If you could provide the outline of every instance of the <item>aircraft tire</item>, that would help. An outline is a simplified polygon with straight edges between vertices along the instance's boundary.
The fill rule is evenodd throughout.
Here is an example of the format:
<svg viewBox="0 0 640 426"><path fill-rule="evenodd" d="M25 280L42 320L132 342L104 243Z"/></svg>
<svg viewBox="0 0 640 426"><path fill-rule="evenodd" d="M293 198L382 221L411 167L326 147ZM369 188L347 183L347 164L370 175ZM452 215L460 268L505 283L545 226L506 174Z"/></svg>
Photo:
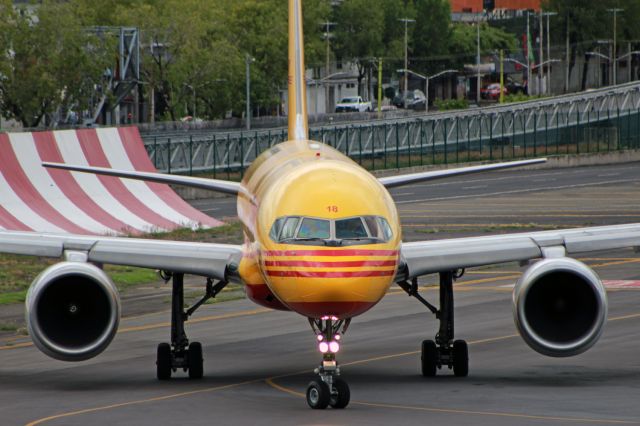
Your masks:
<svg viewBox="0 0 640 426"><path fill-rule="evenodd" d="M189 364L189 368L188 373L190 379L201 379L203 376L203 359L202 346L200 342L192 342L189 346L188 350Z"/></svg>
<svg viewBox="0 0 640 426"><path fill-rule="evenodd" d="M331 395L329 404L332 408L337 409L342 409L346 407L349 403L350 399L350 390L348 384L343 380L338 378L334 380L333 385L335 391L335 395Z"/></svg>
<svg viewBox="0 0 640 426"><path fill-rule="evenodd" d="M172 371L171 360L171 346L167 343L160 343L157 348L157 358L156 362L157 370L157 380L170 380Z"/></svg>
<svg viewBox="0 0 640 426"><path fill-rule="evenodd" d="M422 342L421 365L421 372L424 377L435 377L436 375L438 359L439 358L437 346L433 340L425 340Z"/></svg>
<svg viewBox="0 0 640 426"><path fill-rule="evenodd" d="M331 396L329 386L324 382L320 380L314 380L309 383L307 388L306 395L306 399L309 406L313 409L326 409L329 404Z"/></svg>
<svg viewBox="0 0 640 426"><path fill-rule="evenodd" d="M455 376L460 377L464 377L468 376L468 348L467 343L463 340L456 340L453 344L453 369Z"/></svg>

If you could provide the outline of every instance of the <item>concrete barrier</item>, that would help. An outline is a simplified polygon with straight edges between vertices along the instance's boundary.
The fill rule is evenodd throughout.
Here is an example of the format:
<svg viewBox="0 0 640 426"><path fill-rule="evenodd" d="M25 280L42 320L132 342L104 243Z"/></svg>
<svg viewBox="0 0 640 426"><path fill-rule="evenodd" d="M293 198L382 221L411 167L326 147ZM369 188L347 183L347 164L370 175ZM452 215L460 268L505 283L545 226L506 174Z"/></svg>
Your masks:
<svg viewBox="0 0 640 426"><path fill-rule="evenodd" d="M167 185L44 168L40 163L44 161L105 167L124 170L155 171L142 142L137 128L133 127L0 134L0 229L63 233L92 234L135 234L168 230L183 227L217 227L221 222L206 215L193 208L183 200Z"/></svg>

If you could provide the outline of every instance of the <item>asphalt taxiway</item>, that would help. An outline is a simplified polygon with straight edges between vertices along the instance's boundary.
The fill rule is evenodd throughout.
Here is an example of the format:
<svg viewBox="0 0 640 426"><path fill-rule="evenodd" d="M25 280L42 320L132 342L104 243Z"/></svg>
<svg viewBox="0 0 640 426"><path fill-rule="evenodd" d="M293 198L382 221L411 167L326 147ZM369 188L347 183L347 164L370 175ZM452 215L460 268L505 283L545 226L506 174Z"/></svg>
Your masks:
<svg viewBox="0 0 640 426"><path fill-rule="evenodd" d="M188 324L189 338L204 343L205 379L191 382L181 374L169 382L155 381L155 345L169 338L168 310L124 318L114 343L100 356L84 363L70 364L54 361L39 353L24 337L8 338L0 348L0 423L4 425L39 424L53 425L252 424L446 424L466 425L565 424L640 424L640 342L640 256L628 249L590 254L581 258L598 272L609 287L609 321L599 344L581 356L562 359L548 358L531 351L517 334L511 314L511 287L523 269L513 264L469 270L455 286L456 334L470 343L470 373L468 378L455 378L449 370L430 380L419 375L418 365L420 342L435 335L437 322L419 303L394 287L378 306L354 320L344 339L339 357L344 378L351 385L352 403L344 410L309 410L302 395L320 357L306 319L290 313L268 311L243 300L204 306ZM640 222L640 163L622 165L534 171L513 171L472 176L394 189L407 240L427 239L595 225ZM195 201L195 205L217 217L233 215L231 199ZM426 298L435 301L434 277L427 277L421 282Z"/></svg>

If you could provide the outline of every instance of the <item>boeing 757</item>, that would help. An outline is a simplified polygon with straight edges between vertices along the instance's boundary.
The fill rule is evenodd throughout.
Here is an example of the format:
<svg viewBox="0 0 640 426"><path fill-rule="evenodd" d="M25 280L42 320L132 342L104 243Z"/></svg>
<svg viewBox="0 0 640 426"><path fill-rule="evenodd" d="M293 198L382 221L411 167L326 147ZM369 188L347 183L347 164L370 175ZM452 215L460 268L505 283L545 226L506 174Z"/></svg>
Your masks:
<svg viewBox="0 0 640 426"><path fill-rule="evenodd" d="M602 282L591 268L568 256L598 250L640 246L640 224L599 227L402 243L401 224L389 188L447 177L541 163L544 159L512 162L376 178L347 157L323 143L309 140L304 73L305 69L302 24L302 0L289 0L289 140L262 153L251 165L240 182L62 164L44 164L48 167L201 188L237 196L237 207L244 234L243 245L156 241L143 239L0 231L0 252L56 257L62 261L44 270L31 285L25 304L29 333L36 347L49 356L64 361L81 361L97 356L109 345L118 330L120 303L116 287L99 265L112 264L158 269L172 280L171 342L157 345L157 379L166 380L181 369L194 379L203 377L202 345L188 340L184 323L206 299L213 297L230 282L243 283L249 300L273 309L294 311L309 321L322 359L306 392L308 405L315 409L347 407L350 397L349 385L341 378L337 355L351 320L375 306L395 283L433 312L440 323L435 338L422 341L421 374L433 377L440 369L452 369L455 376L468 376L467 342L454 338L453 283L465 267L534 260L514 287L513 309L516 326L528 346L547 356L564 357L582 353L594 345L602 333L607 313L607 298ZM183 274L197 275L206 279L205 296L188 310L183 304ZM434 306L419 294L418 277L439 273L439 306Z"/></svg>

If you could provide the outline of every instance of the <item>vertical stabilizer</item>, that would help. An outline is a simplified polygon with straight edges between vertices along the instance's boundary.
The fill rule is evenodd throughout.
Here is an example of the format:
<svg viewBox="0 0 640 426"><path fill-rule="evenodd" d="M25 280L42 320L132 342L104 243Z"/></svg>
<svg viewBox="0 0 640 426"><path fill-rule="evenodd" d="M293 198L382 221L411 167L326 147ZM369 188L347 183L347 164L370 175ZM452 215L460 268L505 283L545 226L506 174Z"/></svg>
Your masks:
<svg viewBox="0 0 640 426"><path fill-rule="evenodd" d="M289 140L308 140L308 122L306 92L303 33L302 0L289 0L289 45L288 98L288 132Z"/></svg>

